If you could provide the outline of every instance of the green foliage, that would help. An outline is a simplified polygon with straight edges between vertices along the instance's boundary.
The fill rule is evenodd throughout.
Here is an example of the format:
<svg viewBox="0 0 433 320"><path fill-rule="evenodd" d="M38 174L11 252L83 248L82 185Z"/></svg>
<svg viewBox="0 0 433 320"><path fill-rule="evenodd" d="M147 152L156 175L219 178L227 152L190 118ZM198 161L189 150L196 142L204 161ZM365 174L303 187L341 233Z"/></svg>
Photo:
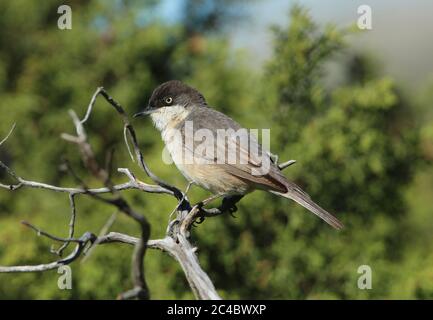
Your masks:
<svg viewBox="0 0 433 320"><path fill-rule="evenodd" d="M271 128L272 150L284 160L294 158L299 162L284 173L305 188L317 202L334 212L347 225L343 231L337 232L295 204L258 191L241 200L236 220L227 215L207 220L194 230L193 237L198 244L200 260L224 298L433 298L431 246L424 246L432 238L425 222L432 222L427 205L433 184L429 176L417 174L415 183L406 191L419 164L418 131L414 126L411 108L392 79L375 74L370 61L360 56L343 66L347 71L347 80L338 89L329 89L324 78L327 63L343 52L345 32L332 26L318 27L303 8L293 7L288 28L275 28L274 54L261 75L252 74L245 62L246 55L233 55L226 39L216 32L209 36L202 35L214 29L212 13L184 15L199 22L167 25L149 17L142 23L138 13L151 12L154 3L128 2L132 6L120 6L113 15L113 1L73 1L73 30L60 32L56 27L58 1L52 0L37 4L27 1L0 2L0 137L7 133L13 122L18 122L14 135L0 148L0 156L23 177L64 186L74 185L74 180L58 168L66 157L90 186L100 185L87 175L77 156L75 147L61 140L59 134L74 131L66 110L74 109L82 116L95 89L102 84L131 114L144 107L153 87L163 81L174 78L181 79L197 87L212 105L229 114L245 126ZM0 274L0 298L89 299L113 298L131 285L129 271L132 248L119 245L99 246L85 263L73 263L73 290L59 291L56 271L41 274ZM39 190L10 191L0 189L0 265L36 264L56 259L49 251L51 242L20 226L19 220L27 220L59 236L66 236L69 211L67 196ZM122 124L115 111L101 99L86 126L100 160L104 161L106 150L116 148L115 167L129 167L145 181L137 166L131 163L122 140ZM153 299L193 298L178 264L163 253L150 251L144 263ZM138 120L135 125L147 162L159 176L182 188L187 184L174 167L161 162L162 142L149 120ZM163 237L169 214L177 203L170 197L130 191L125 195L152 223L152 238ZM77 235L87 231L98 232L112 213L112 208L85 197L78 197ZM357 267L365 263L373 268L373 290L365 291L357 289ZM111 230L138 235L137 225L120 214ZM189 197L194 201L202 199L207 193L194 187ZM0 182L12 182L1 171ZM123 176L114 175L115 182L125 181ZM425 141L431 141L425 128Z"/></svg>
<svg viewBox="0 0 433 320"><path fill-rule="evenodd" d="M392 79L375 76L362 59L355 59L358 67L346 66L350 70L356 70L346 85L334 90L326 89L322 75L323 66L342 46L342 33L329 26L323 32L311 20L305 10L296 7L292 10L290 26L286 29L277 29L274 57L269 64L265 79L271 84L264 91L262 107L266 115L272 114L271 133L275 153L283 159L297 158L298 164L288 169L287 175L305 188L311 196L326 208L331 208L347 226L340 234L332 230L302 208L267 195L253 194L242 201L238 222L227 219L208 234L216 234L220 240L215 248L213 240L204 250L221 287L228 292L239 291L239 296L253 298L385 298L392 288L399 288L393 282L399 280L400 266L404 261L404 252L409 248L408 243L416 238L406 220L407 208L402 194L410 181L417 161L417 133L405 111L409 108L400 97ZM364 264L370 265L374 273L374 290L362 291L357 288L357 267Z"/></svg>

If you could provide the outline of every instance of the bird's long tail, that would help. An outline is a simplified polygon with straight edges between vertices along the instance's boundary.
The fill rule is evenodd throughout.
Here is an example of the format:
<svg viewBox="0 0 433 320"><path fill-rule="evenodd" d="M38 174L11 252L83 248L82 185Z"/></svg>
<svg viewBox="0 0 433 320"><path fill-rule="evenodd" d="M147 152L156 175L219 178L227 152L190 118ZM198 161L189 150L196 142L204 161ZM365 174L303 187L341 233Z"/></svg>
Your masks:
<svg viewBox="0 0 433 320"><path fill-rule="evenodd" d="M293 183L289 183L287 187L288 191L285 193L274 191L270 191L273 193L283 197L288 198L296 202L316 215L333 227L338 230L343 228L344 226L338 219L315 203L310 197L307 193L306 193L299 187Z"/></svg>

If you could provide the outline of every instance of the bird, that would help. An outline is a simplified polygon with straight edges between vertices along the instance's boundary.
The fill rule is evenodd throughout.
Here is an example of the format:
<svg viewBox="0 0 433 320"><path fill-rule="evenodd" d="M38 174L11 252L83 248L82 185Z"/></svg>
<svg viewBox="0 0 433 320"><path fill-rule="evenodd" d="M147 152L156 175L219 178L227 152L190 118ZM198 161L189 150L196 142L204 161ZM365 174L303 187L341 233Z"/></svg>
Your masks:
<svg viewBox="0 0 433 320"><path fill-rule="evenodd" d="M294 201L319 217L337 230L342 229L343 225L338 219L314 202L309 195L296 184L285 177L272 157L271 153L259 143L257 138L230 117L208 105L203 95L196 89L178 80L171 80L161 84L153 90L146 108L132 116L135 118L145 116L150 116L155 127L160 131L162 139L175 165L188 181L205 189L217 196L242 196L257 190L262 190Z"/></svg>

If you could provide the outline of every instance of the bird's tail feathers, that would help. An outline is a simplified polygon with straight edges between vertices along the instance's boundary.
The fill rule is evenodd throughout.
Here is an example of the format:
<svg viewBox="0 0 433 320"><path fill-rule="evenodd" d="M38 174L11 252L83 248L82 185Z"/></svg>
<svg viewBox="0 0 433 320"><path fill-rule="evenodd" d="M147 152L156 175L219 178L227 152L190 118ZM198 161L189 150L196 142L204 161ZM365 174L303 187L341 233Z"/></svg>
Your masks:
<svg viewBox="0 0 433 320"><path fill-rule="evenodd" d="M288 189L290 190L285 193L274 191L270 191L273 193L292 200L296 202L313 213L333 227L338 230L342 229L344 226L338 219L328 212L315 203L306 193L296 186L295 187L291 185Z"/></svg>

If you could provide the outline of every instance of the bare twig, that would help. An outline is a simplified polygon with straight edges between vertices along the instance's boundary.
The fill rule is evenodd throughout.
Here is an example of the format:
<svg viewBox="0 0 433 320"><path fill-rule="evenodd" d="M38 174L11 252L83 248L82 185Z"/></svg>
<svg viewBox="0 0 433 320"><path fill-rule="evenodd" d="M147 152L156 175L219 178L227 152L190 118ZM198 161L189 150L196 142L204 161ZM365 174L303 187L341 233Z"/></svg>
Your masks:
<svg viewBox="0 0 433 320"><path fill-rule="evenodd" d="M85 256L81 261L81 263L84 263L89 259L97 245L100 238L106 235L111 227L115 221L117 217L117 211L111 215L99 232L97 240L94 242L92 246L88 248L89 249L85 252Z"/></svg>
<svg viewBox="0 0 433 320"><path fill-rule="evenodd" d="M296 163L296 160L290 160L288 161L278 165L279 169L282 170L283 170L288 167Z"/></svg>
<svg viewBox="0 0 433 320"><path fill-rule="evenodd" d="M192 184L194 184L194 182L190 181L192 182L189 182L186 188L185 192L184 192L182 197L176 206L170 214L169 217L169 222L172 218L172 217L177 210L178 212L180 205L188 198L186 198Z"/></svg>
<svg viewBox="0 0 433 320"><path fill-rule="evenodd" d="M76 216L76 215L75 194L71 193L69 195L70 206L71 208L71 216L69 224L69 231L68 238L72 238L74 235ZM67 242L64 242L62 246L56 250L53 250L53 253L58 254L56 255L62 256L64 250L66 249L70 242L66 241Z"/></svg>
<svg viewBox="0 0 433 320"><path fill-rule="evenodd" d="M35 265L15 266L0 266L0 273L26 272L38 272L51 270L56 269L61 266L69 264L77 259L80 255L85 247L88 243L92 243L95 239L94 235L88 232L86 232L83 236L78 239L77 244L73 252L63 259L52 262L51 263ZM70 241L72 240L68 239Z"/></svg>
<svg viewBox="0 0 433 320"><path fill-rule="evenodd" d="M72 238L63 238L52 235L50 233L46 232L30 223L26 221L21 221L21 224L32 229L36 232L38 236L44 236L52 240L60 242L77 242L77 243L81 242L81 240Z"/></svg>
<svg viewBox="0 0 433 320"><path fill-rule="evenodd" d="M0 161L0 167L4 169L11 177L15 178L18 182L17 184L7 185L2 184L0 186L11 191L14 191L24 187L39 189L44 189L56 192L67 193L76 195L77 194L102 194L111 193L111 189L106 187L98 188L91 188L87 189L83 188L63 187L56 186L45 183L38 182L24 179L19 176L10 168ZM117 191L132 190L139 190L144 191L150 193L163 193L173 195L173 192L160 186L147 184L136 179L135 180L113 186L112 188Z"/></svg>
<svg viewBox="0 0 433 320"><path fill-rule="evenodd" d="M4 139L0 141L0 146L8 139L14 130L16 126L16 123L14 123L11 128L9 132Z"/></svg>
<svg viewBox="0 0 433 320"><path fill-rule="evenodd" d="M103 90L103 87L99 87L95 92L92 97L86 112L86 114L82 120L80 121L82 125L83 124L88 120L92 111L94 105L96 101L97 96L100 94L101 90Z"/></svg>

